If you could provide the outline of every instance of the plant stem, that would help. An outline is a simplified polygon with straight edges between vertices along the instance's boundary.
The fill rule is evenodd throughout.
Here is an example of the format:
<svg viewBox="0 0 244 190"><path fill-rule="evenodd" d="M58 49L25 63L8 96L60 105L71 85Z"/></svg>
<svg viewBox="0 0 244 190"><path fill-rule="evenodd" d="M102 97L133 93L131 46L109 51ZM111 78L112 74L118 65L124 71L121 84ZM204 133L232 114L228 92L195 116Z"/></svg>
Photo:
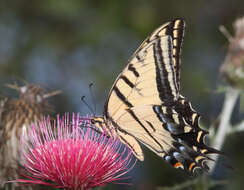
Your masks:
<svg viewBox="0 0 244 190"><path fill-rule="evenodd" d="M231 126L230 121L234 106L237 100L240 93L240 91L231 87L227 89L223 106L220 118L220 122L217 133L215 137L214 141L212 145L214 148L220 150L224 142L226 136L231 130ZM216 165L216 162L211 162L209 163L210 169L210 173L213 173L214 169ZM218 158L218 154L216 154L211 157L212 159L217 160Z"/></svg>
<svg viewBox="0 0 244 190"><path fill-rule="evenodd" d="M231 131L229 131L229 134L233 134L232 133L244 131L244 120L242 121L231 129Z"/></svg>

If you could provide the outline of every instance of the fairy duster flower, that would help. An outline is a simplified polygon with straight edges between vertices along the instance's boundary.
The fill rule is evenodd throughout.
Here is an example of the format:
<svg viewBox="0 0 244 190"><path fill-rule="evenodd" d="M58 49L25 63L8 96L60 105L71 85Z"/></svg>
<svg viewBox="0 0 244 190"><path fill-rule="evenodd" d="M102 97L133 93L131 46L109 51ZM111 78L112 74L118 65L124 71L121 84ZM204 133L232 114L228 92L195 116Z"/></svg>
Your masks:
<svg viewBox="0 0 244 190"><path fill-rule="evenodd" d="M67 113L63 118L57 116L57 120L53 122L50 121L50 117L45 119L37 125L33 125L31 130L27 131L22 140L22 154L24 162L24 167L26 171L25 179L18 179L14 182L19 182L29 184L40 184L52 186L58 188L77 190L85 190L104 185L107 183L114 182L119 179L131 169L135 165L130 163L132 159L132 153L116 139L112 138L108 138L105 134L99 133L92 129L90 121L86 119L81 122L79 115L74 114L70 121Z"/></svg>

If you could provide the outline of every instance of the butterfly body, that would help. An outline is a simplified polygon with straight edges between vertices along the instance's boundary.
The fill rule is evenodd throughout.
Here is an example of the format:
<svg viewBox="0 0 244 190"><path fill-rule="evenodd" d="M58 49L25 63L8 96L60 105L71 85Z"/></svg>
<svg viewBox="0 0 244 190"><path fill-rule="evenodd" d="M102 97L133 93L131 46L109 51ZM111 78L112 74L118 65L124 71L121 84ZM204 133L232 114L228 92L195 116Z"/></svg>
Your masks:
<svg viewBox="0 0 244 190"><path fill-rule="evenodd" d="M180 61L181 47L184 33L185 23L183 19L175 19L156 29L142 44L135 52L125 68L117 78L114 83L110 91L104 110L104 116L92 118L92 123L99 128L108 132L109 136L118 136L122 142L128 146L139 160L144 160L144 155L139 142L148 148L168 162L175 168L181 168L190 173L194 172L195 168L201 168L207 171L208 167L204 162L211 159L206 154L219 152L207 146L204 142L204 136L208 133L199 127L199 120L200 116L192 107L189 101L180 94Z"/></svg>

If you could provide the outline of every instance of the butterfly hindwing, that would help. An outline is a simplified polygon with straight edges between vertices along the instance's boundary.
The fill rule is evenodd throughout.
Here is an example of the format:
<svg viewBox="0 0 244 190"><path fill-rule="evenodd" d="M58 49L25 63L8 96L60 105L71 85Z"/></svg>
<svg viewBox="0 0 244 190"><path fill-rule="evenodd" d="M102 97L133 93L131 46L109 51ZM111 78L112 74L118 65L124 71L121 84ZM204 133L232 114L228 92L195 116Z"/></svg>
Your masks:
<svg viewBox="0 0 244 190"><path fill-rule="evenodd" d="M191 173L197 168L202 168L207 170L207 166L203 162L209 159L206 155L202 154L199 147L199 149L194 150L188 139L183 140L184 135L186 136L189 134L196 137L198 136L198 132L202 130L199 127L199 131L195 130L195 128L187 124L184 119L179 116L177 112L170 107L154 105L144 105L142 106L133 107L127 110L124 110L124 112L121 116L116 122L118 126L119 135L121 134L133 137L135 139L147 147L156 154L164 159L174 167L176 168L180 167L190 173ZM204 143L206 151L208 148ZM142 149L138 149L139 153ZM135 148L134 151L138 151Z"/></svg>

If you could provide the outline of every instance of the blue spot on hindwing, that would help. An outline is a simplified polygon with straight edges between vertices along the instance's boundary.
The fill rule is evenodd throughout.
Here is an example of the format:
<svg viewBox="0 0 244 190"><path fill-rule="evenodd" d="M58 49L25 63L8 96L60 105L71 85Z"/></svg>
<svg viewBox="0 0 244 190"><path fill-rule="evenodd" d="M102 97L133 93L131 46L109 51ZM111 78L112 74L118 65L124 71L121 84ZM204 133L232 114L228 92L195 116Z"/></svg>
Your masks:
<svg viewBox="0 0 244 190"><path fill-rule="evenodd" d="M165 155L165 159L168 163L171 159L171 158L168 154L166 157Z"/></svg>
<svg viewBox="0 0 244 190"><path fill-rule="evenodd" d="M172 123L167 123L167 128L170 132L174 134L176 132L175 127L176 126Z"/></svg>
<svg viewBox="0 0 244 190"><path fill-rule="evenodd" d="M185 147L184 146L180 146L179 148L183 153L185 151Z"/></svg>
<svg viewBox="0 0 244 190"><path fill-rule="evenodd" d="M180 153L178 152L174 152L173 155L177 160L180 156Z"/></svg>

